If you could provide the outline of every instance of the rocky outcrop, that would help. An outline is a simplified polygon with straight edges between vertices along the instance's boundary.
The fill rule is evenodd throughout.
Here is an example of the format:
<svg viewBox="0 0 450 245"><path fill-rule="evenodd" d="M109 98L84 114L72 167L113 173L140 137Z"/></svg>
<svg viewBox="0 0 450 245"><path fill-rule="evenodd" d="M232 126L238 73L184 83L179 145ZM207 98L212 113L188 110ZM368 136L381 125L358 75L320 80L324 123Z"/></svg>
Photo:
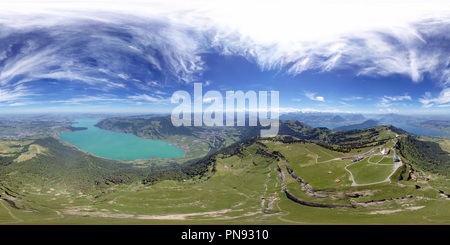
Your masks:
<svg viewBox="0 0 450 245"><path fill-rule="evenodd" d="M438 191L441 196L446 198L450 198L450 195L449 195L445 193L441 190L438 190Z"/></svg>
<svg viewBox="0 0 450 245"><path fill-rule="evenodd" d="M409 195L405 197L393 198L377 200L373 200L365 202L357 202L355 201L351 203L363 205L368 204L377 204L382 203L387 201L400 200L414 197L411 195Z"/></svg>
<svg viewBox="0 0 450 245"><path fill-rule="evenodd" d="M4 198L0 198L0 200L2 200L6 202L12 207L16 209L21 209L17 207L14 201Z"/></svg>
<svg viewBox="0 0 450 245"><path fill-rule="evenodd" d="M328 204L316 203L312 202L304 201L296 197L290 193L286 190L285 189L285 193L287 197L297 203L308 206L315 207L335 208L354 208L354 206L337 205L333 204Z"/></svg>

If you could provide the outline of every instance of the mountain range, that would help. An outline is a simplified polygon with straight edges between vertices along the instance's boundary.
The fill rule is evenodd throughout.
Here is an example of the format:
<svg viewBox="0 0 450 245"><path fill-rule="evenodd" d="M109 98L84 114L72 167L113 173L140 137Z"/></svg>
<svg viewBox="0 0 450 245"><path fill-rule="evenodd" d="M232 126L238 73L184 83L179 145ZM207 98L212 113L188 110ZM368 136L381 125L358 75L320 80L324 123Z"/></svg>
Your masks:
<svg viewBox="0 0 450 245"><path fill-rule="evenodd" d="M350 125L337 127L332 130L338 131L347 130L357 129L361 129L373 127L377 126L381 124L378 120L372 119L370 119L358 124L354 124Z"/></svg>

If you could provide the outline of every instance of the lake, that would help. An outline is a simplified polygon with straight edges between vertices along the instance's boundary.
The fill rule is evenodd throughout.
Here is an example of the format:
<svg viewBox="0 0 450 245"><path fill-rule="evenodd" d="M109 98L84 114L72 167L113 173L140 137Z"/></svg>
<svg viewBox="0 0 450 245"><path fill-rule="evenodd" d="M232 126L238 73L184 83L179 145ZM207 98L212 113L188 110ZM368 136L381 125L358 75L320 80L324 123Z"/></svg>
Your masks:
<svg viewBox="0 0 450 245"><path fill-rule="evenodd" d="M383 125L386 125L391 124L396 127L399 128L400 128L406 131L417 135L430 136L450 136L450 133L440 132L430 129L414 126L404 122L383 122Z"/></svg>
<svg viewBox="0 0 450 245"><path fill-rule="evenodd" d="M115 132L104 130L94 126L99 121L94 119L77 119L72 126L77 127L86 127L88 130L82 130L66 133L61 133L60 136L62 140L69 142L83 150L91 153L97 156L118 160L126 160L147 159L151 157L164 158L182 157L184 155L184 151L164 141L147 139L141 138L137 136L128 134Z"/></svg>

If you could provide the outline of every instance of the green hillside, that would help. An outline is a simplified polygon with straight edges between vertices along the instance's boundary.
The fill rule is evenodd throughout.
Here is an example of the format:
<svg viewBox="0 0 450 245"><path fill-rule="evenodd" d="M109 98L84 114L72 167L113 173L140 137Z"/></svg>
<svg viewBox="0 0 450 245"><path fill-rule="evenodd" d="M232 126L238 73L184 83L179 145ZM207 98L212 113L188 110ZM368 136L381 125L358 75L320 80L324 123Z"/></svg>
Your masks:
<svg viewBox="0 0 450 245"><path fill-rule="evenodd" d="M378 126L374 128L337 132L322 128L314 129L295 121L283 122L280 132L289 133L272 138L250 137L233 143L229 135L227 145L216 149L205 156L193 157L182 162L152 159L141 161L119 161L100 158L84 152L58 139L50 137L22 140L14 138L0 140L0 224L267 224L448 224L450 185L446 176L428 169L408 158L408 151L420 150L421 144L412 141L406 134L395 139L396 134L401 134L401 130L388 126ZM392 148L397 139L400 146L398 150L401 162L393 163L393 151L386 155L381 155L381 148ZM364 156L361 161L351 161L358 156ZM195 137L200 130L184 137ZM195 139L211 142L208 137ZM235 137L239 139L238 130L234 129Z"/></svg>
<svg viewBox="0 0 450 245"><path fill-rule="evenodd" d="M1 142L3 145L16 144L22 149L15 154L8 157L0 157L0 174L1 180L8 182L15 180L26 183L30 183L42 185L63 186L68 189L84 191L94 189L98 186L109 181L118 183L136 180L140 174L146 170L131 167L131 165L108 159L98 157L85 153L54 138L50 137L39 139L24 142L6 141Z"/></svg>

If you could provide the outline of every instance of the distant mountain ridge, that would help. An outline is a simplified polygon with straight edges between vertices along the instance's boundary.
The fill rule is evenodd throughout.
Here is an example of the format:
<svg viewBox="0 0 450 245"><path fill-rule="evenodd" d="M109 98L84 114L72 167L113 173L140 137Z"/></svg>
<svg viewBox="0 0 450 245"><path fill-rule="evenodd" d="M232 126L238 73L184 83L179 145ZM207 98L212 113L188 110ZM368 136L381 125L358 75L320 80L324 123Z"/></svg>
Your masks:
<svg viewBox="0 0 450 245"><path fill-rule="evenodd" d="M130 117L120 118L110 118L100 121L95 126L103 129L118 132L124 133L131 134L144 138L158 139L161 140L166 139L170 135L186 135L193 136L197 131L202 131L203 127L187 127L183 126L177 127L173 125L170 119L170 116L165 116L161 117L155 116L157 117L143 118Z"/></svg>
<svg viewBox="0 0 450 245"><path fill-rule="evenodd" d="M383 131L389 131L401 134L406 132L391 125L372 127L360 129L354 129L342 131L337 131L322 127L314 128L296 120L292 120L280 121L280 125L278 135L288 135L303 140L313 141L318 143L334 145L336 149L347 151L352 148L357 148L369 145L376 141L378 134ZM110 118L100 121L96 126L103 129L118 132L133 134L140 137L146 138L163 140L175 136L182 136L187 135L197 137L207 130L216 129L220 131L221 127L189 127L183 126L177 127L173 126L170 120L170 115L163 117L156 117L147 119L137 118ZM252 127L247 126L243 127L234 127L236 136L241 140L256 136L260 136L260 130L265 127L257 126ZM368 120L367 124L378 124L378 121Z"/></svg>
<svg viewBox="0 0 450 245"><path fill-rule="evenodd" d="M380 118L378 120L382 122L406 122L406 121L414 119L415 117L409 115L405 115L390 113L392 114L387 114L379 115Z"/></svg>
<svg viewBox="0 0 450 245"><path fill-rule="evenodd" d="M348 124L359 123L367 119L361 114L337 114L333 113L313 112L307 113L299 112L297 113L290 113L284 114L280 116L280 120L290 120L294 119L306 124L311 125L343 124L347 123Z"/></svg>
<svg viewBox="0 0 450 245"><path fill-rule="evenodd" d="M337 127L332 130L338 131L341 131L357 129L361 129L373 127L377 126L381 124L378 120L372 119L370 119L363 122L364 123L355 124L344 126Z"/></svg>

